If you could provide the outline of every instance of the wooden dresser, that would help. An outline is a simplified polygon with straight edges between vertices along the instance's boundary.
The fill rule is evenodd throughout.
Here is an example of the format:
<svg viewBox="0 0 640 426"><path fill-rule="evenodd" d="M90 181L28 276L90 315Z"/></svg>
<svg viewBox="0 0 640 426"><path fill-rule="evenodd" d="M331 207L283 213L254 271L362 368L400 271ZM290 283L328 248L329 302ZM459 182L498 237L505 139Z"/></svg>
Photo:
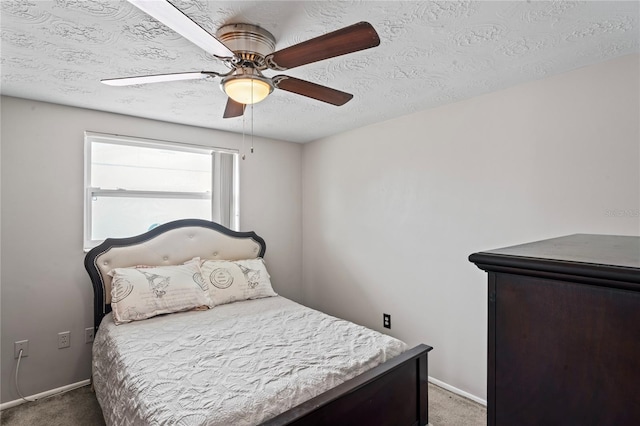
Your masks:
<svg viewBox="0 0 640 426"><path fill-rule="evenodd" d="M529 425L640 425L640 237L577 234L522 245L472 254L469 260L488 273L488 425L518 426Z"/></svg>

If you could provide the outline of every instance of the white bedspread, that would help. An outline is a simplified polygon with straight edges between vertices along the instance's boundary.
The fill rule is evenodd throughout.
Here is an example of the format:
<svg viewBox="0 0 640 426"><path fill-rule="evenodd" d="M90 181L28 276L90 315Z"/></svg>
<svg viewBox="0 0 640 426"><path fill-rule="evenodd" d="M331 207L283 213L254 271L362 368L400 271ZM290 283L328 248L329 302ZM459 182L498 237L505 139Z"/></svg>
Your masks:
<svg viewBox="0 0 640 426"><path fill-rule="evenodd" d="M408 348L402 341L302 306L282 297L271 297L219 306L207 311L172 314L141 321L115 326L110 314L105 317L96 336L93 348L93 369L95 390L107 424L111 426L142 425L244 425L258 424L355 376L399 354Z"/></svg>

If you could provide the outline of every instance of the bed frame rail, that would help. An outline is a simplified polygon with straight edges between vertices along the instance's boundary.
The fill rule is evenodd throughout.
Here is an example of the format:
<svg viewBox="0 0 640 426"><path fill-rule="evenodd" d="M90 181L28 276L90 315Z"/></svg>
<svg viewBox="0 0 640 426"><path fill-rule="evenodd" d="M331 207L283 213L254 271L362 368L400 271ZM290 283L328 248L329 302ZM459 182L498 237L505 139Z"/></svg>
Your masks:
<svg viewBox="0 0 640 426"><path fill-rule="evenodd" d="M433 347L421 344L398 356L330 390L287 411L263 423L262 426L272 426L293 425L297 426L334 425L351 425L362 424L375 425L422 426L428 424L428 353Z"/></svg>

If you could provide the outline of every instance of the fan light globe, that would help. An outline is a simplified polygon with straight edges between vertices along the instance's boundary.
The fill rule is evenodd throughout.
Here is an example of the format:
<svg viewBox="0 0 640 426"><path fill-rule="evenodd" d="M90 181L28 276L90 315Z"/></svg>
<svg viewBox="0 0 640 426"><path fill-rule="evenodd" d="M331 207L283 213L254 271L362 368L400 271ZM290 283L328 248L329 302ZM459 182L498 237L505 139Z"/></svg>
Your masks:
<svg viewBox="0 0 640 426"><path fill-rule="evenodd" d="M224 81L224 91L230 98L239 103L247 105L257 103L265 99L270 94L273 89L269 83L255 78L235 78Z"/></svg>

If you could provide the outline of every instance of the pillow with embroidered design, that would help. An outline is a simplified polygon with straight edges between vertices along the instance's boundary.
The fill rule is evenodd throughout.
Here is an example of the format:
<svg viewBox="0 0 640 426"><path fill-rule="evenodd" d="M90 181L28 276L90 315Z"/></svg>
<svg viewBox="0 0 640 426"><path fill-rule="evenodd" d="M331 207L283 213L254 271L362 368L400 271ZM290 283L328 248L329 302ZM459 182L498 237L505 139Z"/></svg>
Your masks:
<svg viewBox="0 0 640 426"><path fill-rule="evenodd" d="M183 265L175 265L150 267L142 266L131 268L116 268L108 273L113 277L111 295L112 299L111 304L114 321L117 325L133 321L146 319L161 314L184 311L205 306L211 307L212 303L209 292L208 284L203 281L199 262L188 262Z"/></svg>
<svg viewBox="0 0 640 426"><path fill-rule="evenodd" d="M203 280L209 287L210 297L213 305L220 305L237 301L277 296L273 289L265 264L262 258L232 261L222 260L204 260L200 267Z"/></svg>

